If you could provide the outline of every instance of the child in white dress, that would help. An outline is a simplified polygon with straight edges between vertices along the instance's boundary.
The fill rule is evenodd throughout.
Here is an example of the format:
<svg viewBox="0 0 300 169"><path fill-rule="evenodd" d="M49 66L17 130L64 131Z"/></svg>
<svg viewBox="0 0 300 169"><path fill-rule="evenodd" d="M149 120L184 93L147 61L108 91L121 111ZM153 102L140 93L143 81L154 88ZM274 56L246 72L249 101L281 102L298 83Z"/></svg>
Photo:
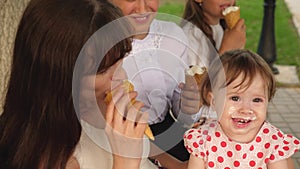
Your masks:
<svg viewBox="0 0 300 169"><path fill-rule="evenodd" d="M203 0L187 0L183 17L184 20L181 25L189 40L190 46L188 64L191 65L199 65L207 67L212 59L211 57L219 56L214 53L221 54L226 51L234 49L241 49L245 46L246 42L246 27L243 19L240 19L236 25L233 29L225 29L223 28L225 24L221 24L224 17L222 11L227 7L231 6L235 4L236 0L211 0L207 1Z"/></svg>

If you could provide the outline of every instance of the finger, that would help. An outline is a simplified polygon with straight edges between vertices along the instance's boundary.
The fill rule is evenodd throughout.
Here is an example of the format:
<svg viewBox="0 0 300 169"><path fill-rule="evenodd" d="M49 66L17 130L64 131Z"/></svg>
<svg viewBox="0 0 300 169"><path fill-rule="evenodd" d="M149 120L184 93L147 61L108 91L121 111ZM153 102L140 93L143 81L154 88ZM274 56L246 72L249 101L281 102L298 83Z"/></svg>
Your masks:
<svg viewBox="0 0 300 169"><path fill-rule="evenodd" d="M144 124L148 125L149 114L146 112L141 112L140 110L140 115L138 119L137 120L138 124Z"/></svg>
<svg viewBox="0 0 300 169"><path fill-rule="evenodd" d="M196 92L194 91L199 91L199 88L197 84L192 84L194 85L188 85L190 86L185 85L183 89L185 91L191 91Z"/></svg>
<svg viewBox="0 0 300 169"><path fill-rule="evenodd" d="M115 109L115 105L113 101L111 101L108 105L106 109L106 121L110 124L112 124L114 120ZM121 97L123 93L123 90L119 90L114 92L116 93L113 95L113 99L111 100L119 100Z"/></svg>
<svg viewBox="0 0 300 169"><path fill-rule="evenodd" d="M197 84L193 84L195 85L186 86L186 84L182 90L182 92L191 92L195 93L196 91L196 93L200 91L200 89L198 85Z"/></svg>
<svg viewBox="0 0 300 169"><path fill-rule="evenodd" d="M114 112L114 103L112 102L111 101L107 107L106 112L105 116L106 114L106 122L111 125L113 121L113 118L114 114L113 116Z"/></svg>
<svg viewBox="0 0 300 169"><path fill-rule="evenodd" d="M111 84L111 89L114 89L120 86L122 86L123 82L123 80L116 79L112 79ZM114 77L113 76L113 78L114 78Z"/></svg>
<svg viewBox="0 0 300 169"><path fill-rule="evenodd" d="M117 98L113 96L120 90L124 90L122 88L122 84L120 84L114 88L110 89L112 90L107 91L105 95L105 99L108 99L105 101L113 102L111 101L115 102L118 100L114 100Z"/></svg>
<svg viewBox="0 0 300 169"><path fill-rule="evenodd" d="M181 111L186 114L195 114L199 112L200 108L200 103L198 107L194 107L182 105L181 107Z"/></svg>
<svg viewBox="0 0 300 169"><path fill-rule="evenodd" d="M194 114L198 112L201 106L201 104L200 100L191 100L183 98L181 100L181 110L185 113L190 114Z"/></svg>
<svg viewBox="0 0 300 169"><path fill-rule="evenodd" d="M135 92L131 92L127 93L124 93L121 98L120 98L116 104L115 109L116 109L115 112L116 110L115 117L115 121L116 125L122 125L124 121L124 116L126 119L126 113L127 105L129 105L130 101L136 97L137 95L137 93Z"/></svg>
<svg viewBox="0 0 300 169"><path fill-rule="evenodd" d="M241 20L240 18L235 26L236 27L241 28L244 24L244 19L241 18Z"/></svg>
<svg viewBox="0 0 300 169"><path fill-rule="evenodd" d="M188 75L185 76L185 80L186 84L185 82L184 87L183 89L186 90L194 90L198 88L196 79L192 76Z"/></svg>
<svg viewBox="0 0 300 169"><path fill-rule="evenodd" d="M138 116L136 127L137 132L139 133L141 137L144 135L145 130L148 125L148 121L149 115L147 112L140 112L140 114L139 112L140 116Z"/></svg>
<svg viewBox="0 0 300 169"><path fill-rule="evenodd" d="M188 107L198 107L200 103L200 100L196 100L182 99L181 104Z"/></svg>
<svg viewBox="0 0 300 169"><path fill-rule="evenodd" d="M192 91L191 91L184 90L181 95L181 96L183 99L192 100L200 100L200 90Z"/></svg>
<svg viewBox="0 0 300 169"><path fill-rule="evenodd" d="M179 89L183 89L185 85L184 83L180 82L178 86Z"/></svg>
<svg viewBox="0 0 300 169"><path fill-rule="evenodd" d="M137 122L138 117L142 115L140 115L140 109L145 105L142 102L136 101L134 104L129 107L128 112L126 119L127 122L130 128L131 126L132 130L135 126Z"/></svg>

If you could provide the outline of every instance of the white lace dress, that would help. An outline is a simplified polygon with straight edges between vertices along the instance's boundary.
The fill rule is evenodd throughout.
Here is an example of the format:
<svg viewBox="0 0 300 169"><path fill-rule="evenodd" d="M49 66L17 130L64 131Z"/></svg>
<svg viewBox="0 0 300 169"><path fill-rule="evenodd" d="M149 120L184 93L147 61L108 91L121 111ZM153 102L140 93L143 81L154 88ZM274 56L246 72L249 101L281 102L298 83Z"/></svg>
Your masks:
<svg viewBox="0 0 300 169"><path fill-rule="evenodd" d="M187 67L186 62L188 41L182 29L174 23L154 19L152 23L148 34L143 40L135 39L133 41L133 48L130 54L124 59L123 66L128 76L128 78L133 84L138 93L137 100L142 101L145 105L142 110L148 112L150 116L149 119L149 124L155 124L163 121L170 108L172 108L174 115L175 113L176 118L179 112L179 102L180 90L178 86L180 82L184 82L184 71ZM182 118L184 121L189 118ZM179 116L179 120L181 120Z"/></svg>

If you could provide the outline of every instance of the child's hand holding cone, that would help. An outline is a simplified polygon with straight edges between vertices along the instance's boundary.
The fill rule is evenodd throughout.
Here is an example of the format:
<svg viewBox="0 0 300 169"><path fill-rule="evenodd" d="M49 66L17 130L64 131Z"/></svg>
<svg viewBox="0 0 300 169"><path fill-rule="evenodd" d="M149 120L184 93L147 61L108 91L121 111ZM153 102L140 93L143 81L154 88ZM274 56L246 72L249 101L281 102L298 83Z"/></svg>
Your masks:
<svg viewBox="0 0 300 169"><path fill-rule="evenodd" d="M229 29L232 29L236 24L240 18L240 8L237 6L231 6L227 8L223 11L222 15L223 14L225 18L224 17L227 26L228 26Z"/></svg>
<svg viewBox="0 0 300 169"><path fill-rule="evenodd" d="M201 105L200 99L200 95L201 91L200 90L200 86L203 76L203 75L206 70L206 68L205 67L201 67L197 65L195 65L190 68L186 70L185 75L185 82L182 93L181 98L181 111L185 113L186 114L196 114L199 110L202 104Z"/></svg>

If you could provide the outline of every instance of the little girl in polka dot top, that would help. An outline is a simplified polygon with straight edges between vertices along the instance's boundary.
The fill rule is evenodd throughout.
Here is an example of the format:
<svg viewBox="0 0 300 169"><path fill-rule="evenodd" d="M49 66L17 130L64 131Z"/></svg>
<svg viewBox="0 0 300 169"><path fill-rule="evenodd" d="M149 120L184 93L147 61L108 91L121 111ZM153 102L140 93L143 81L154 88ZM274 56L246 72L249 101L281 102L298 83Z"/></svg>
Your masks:
<svg viewBox="0 0 300 169"><path fill-rule="evenodd" d="M191 155L188 166L189 169L213 168L216 169L228 169L239 168L246 169L250 168L261 169L272 169L276 168L281 169L293 168L293 163L291 156L300 148L299 139L289 134L285 134L273 125L266 121L268 103L275 94L275 80L271 70L264 60L256 54L248 50L234 50L226 53L212 63L208 72L202 83L202 94L201 98L204 105L209 106L218 113L218 119L208 121L197 129L190 129L184 133L185 146Z"/></svg>

